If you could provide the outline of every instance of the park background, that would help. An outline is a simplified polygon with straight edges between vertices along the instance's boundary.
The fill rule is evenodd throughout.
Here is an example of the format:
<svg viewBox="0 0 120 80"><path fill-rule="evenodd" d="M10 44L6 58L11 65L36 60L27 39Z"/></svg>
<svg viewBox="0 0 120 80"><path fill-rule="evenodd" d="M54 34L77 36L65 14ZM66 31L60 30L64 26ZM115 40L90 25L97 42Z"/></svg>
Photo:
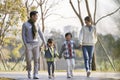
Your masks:
<svg viewBox="0 0 120 80"><path fill-rule="evenodd" d="M83 21L84 17L88 15L92 17L93 21L93 22L96 26L98 34L98 41L96 45L95 54L95 64L96 66L94 70L101 71L115 71L120 72L120 0L68 0L0 0L0 71L24 71L26 66L25 61L24 52L25 54L25 48L22 41L21 32L22 25L29 17L29 12L33 10L37 10L39 13L39 18L38 22L41 26L41 30L43 31L46 38L46 40L51 37L55 40L56 45L59 53L62 44L65 39L64 38L64 34L67 32L71 32L73 36L73 41L74 39L79 46L79 32L84 23ZM84 63L81 50L76 50L77 55L76 60L76 65L75 70L84 70ZM61 60L57 59L56 62L56 69L61 71L66 69L66 64L64 59ZM42 54L41 52L40 63L40 69L42 70L46 70L46 63L43 52Z"/></svg>

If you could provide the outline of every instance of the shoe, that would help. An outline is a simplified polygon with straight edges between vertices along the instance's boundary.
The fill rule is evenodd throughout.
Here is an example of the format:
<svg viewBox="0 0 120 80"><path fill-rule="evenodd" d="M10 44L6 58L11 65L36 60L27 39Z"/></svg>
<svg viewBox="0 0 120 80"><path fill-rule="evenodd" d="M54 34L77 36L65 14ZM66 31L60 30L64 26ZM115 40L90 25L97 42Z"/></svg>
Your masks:
<svg viewBox="0 0 120 80"><path fill-rule="evenodd" d="M33 79L39 79L39 77L33 77Z"/></svg>
<svg viewBox="0 0 120 80"><path fill-rule="evenodd" d="M31 71L28 71L28 78L31 79L32 78L32 74Z"/></svg>
<svg viewBox="0 0 120 80"><path fill-rule="evenodd" d="M70 74L72 78L73 76L73 71L71 69Z"/></svg>
<svg viewBox="0 0 120 80"><path fill-rule="evenodd" d="M33 80L34 79L39 79L38 74L34 74Z"/></svg>
<svg viewBox="0 0 120 80"><path fill-rule="evenodd" d="M67 78L71 78L71 76L67 76Z"/></svg>
<svg viewBox="0 0 120 80"><path fill-rule="evenodd" d="M51 75L50 74L48 78L51 79L52 79Z"/></svg>
<svg viewBox="0 0 120 80"><path fill-rule="evenodd" d="M90 77L91 72L89 70L87 73L87 77Z"/></svg>
<svg viewBox="0 0 120 80"><path fill-rule="evenodd" d="M52 75L53 79L55 76L53 73Z"/></svg>
<svg viewBox="0 0 120 80"><path fill-rule="evenodd" d="M73 77L73 74L71 74L71 77Z"/></svg>

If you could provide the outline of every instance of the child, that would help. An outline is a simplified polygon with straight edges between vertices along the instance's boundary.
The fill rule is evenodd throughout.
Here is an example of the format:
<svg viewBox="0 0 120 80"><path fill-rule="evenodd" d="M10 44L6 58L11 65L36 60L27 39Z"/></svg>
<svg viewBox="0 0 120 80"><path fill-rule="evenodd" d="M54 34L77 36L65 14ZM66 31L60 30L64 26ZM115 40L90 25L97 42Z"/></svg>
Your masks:
<svg viewBox="0 0 120 80"><path fill-rule="evenodd" d="M63 53L65 59L67 63L67 78L69 78L73 77L73 70L75 66L75 59L76 53L75 55L75 50L74 50L76 46L75 45L74 41L72 39L72 34L70 33L66 33L65 36L66 41L64 41L64 44L62 46L59 57L61 58Z"/></svg>
<svg viewBox="0 0 120 80"><path fill-rule="evenodd" d="M85 23L86 25L82 27L81 31L80 32L80 39L79 37L80 41L80 46L82 46L82 49L84 58L85 66L87 74L87 77L89 77L91 73L91 66L92 60L94 49L95 44L97 41L97 37L96 28L92 25L92 21L90 17L88 16L86 17L85 17L84 21L85 19Z"/></svg>
<svg viewBox="0 0 120 80"><path fill-rule="evenodd" d="M59 55L58 54L55 48L54 41L53 43L53 39L48 39L47 44L47 49L45 51L45 56L47 63L48 69L48 73L49 77L47 78L51 79L53 77L54 79L54 71L55 67L54 69L55 66L54 65L55 57ZM52 66L52 70L51 72L51 68ZM51 75L51 73L52 73L52 74Z"/></svg>

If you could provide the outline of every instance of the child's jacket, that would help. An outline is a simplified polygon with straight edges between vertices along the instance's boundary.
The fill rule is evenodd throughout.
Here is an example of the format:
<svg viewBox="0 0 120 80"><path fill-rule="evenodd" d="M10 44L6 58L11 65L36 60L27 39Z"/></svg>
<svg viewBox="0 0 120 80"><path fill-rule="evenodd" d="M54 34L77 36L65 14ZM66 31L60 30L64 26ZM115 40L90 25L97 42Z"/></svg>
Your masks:
<svg viewBox="0 0 120 80"><path fill-rule="evenodd" d="M45 51L45 57L47 62L53 62L57 55L58 56L59 56L55 48L53 47L48 47Z"/></svg>
<svg viewBox="0 0 120 80"><path fill-rule="evenodd" d="M64 58L67 59L75 58L76 56L75 50L76 46L74 41L72 40L68 41L64 41L64 45L63 43L60 53L60 55L61 57L63 53Z"/></svg>

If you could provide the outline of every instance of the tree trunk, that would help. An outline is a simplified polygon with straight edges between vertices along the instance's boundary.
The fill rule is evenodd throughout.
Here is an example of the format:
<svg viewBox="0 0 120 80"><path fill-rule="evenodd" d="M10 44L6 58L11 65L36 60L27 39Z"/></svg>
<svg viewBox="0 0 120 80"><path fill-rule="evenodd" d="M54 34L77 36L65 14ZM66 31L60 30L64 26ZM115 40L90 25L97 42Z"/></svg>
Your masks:
<svg viewBox="0 0 120 80"><path fill-rule="evenodd" d="M92 62L92 70L95 71L96 71L96 52L94 51Z"/></svg>

